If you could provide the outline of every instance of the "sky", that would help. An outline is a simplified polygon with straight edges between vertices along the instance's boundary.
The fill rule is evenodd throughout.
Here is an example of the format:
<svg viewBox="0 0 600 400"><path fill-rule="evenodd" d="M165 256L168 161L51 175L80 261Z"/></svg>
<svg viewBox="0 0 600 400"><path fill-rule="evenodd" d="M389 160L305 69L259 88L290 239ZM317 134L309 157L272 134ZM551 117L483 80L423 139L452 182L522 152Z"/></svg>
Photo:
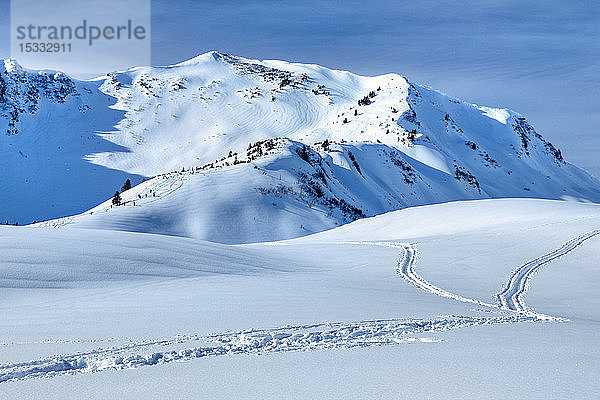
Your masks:
<svg viewBox="0 0 600 400"><path fill-rule="evenodd" d="M600 83L600 1L531 1L523 0L467 1L416 0L410 1L302 1L152 0L151 35L151 61L154 66L172 64L211 50L257 59L277 59L318 64L337 69L343 69L364 75L373 75L396 72L416 82L428 85L451 95L476 104L510 108L526 116L538 131L562 150L567 160L600 177ZM0 17L0 57L10 57L9 34L9 12L1 12ZM0 0L1 10L8 10L9 0Z"/></svg>

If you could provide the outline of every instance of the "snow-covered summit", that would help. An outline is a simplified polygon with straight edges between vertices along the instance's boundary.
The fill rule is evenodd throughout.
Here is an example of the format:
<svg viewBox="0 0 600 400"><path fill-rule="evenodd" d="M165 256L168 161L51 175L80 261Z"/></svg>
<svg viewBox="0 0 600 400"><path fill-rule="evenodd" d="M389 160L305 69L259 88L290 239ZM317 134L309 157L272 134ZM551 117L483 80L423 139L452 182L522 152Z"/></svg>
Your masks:
<svg viewBox="0 0 600 400"><path fill-rule="evenodd" d="M253 60L212 51L181 63L160 67L140 67L112 73L91 81L78 81L60 74L50 75L33 71L5 72L0 73L0 111L0 154L7 179L1 180L0 219L24 223L80 213L108 199L129 176L136 184L144 177L156 177L143 185L157 185L167 173L185 176L173 201L152 194L154 206L135 204L147 220L162 221L150 230L206 238L211 225L204 216L236 215L251 227L257 213L269 214L267 225L290 225L278 238L316 231L358 218L408 206L473 198L508 197L574 198L600 202L600 185L596 179L565 161L560 151L538 134L522 115L509 110L473 105L412 82L397 74L366 77L309 64ZM108 211L115 225L143 224L131 208ZM271 139L276 143L267 154L249 156L252 146L264 148ZM31 201L17 202L25 193L33 194ZM253 240L242 232L239 241ZM350 214L339 211L347 205Z"/></svg>
<svg viewBox="0 0 600 400"><path fill-rule="evenodd" d="M15 73L19 73L23 71L23 69L20 65L15 58L10 58L6 59L2 59L2 61L0 64L0 71L5 72L3 71Z"/></svg>

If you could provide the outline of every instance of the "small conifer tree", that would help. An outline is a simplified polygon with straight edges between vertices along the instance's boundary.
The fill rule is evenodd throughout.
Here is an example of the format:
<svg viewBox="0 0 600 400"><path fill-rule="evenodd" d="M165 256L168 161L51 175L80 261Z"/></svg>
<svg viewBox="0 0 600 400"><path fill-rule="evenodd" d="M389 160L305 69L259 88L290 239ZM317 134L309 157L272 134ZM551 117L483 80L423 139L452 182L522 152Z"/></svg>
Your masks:
<svg viewBox="0 0 600 400"><path fill-rule="evenodd" d="M117 191L116 191L113 197L112 202L113 205L118 206L121 204L121 200L120 193Z"/></svg>
<svg viewBox="0 0 600 400"><path fill-rule="evenodd" d="M123 192L128 190L132 188L130 179L127 179L124 185L122 186L121 191Z"/></svg>

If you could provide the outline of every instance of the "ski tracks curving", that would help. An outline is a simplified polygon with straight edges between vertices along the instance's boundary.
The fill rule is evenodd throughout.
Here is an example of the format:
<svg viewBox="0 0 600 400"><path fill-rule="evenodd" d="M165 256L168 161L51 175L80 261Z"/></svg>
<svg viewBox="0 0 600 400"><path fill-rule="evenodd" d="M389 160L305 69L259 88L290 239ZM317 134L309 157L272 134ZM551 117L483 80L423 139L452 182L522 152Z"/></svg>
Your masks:
<svg viewBox="0 0 600 400"><path fill-rule="evenodd" d="M541 267L572 252L586 241L600 234L600 230L595 230L576 237L570 240L557 249L528 262L517 268L513 273L503 291L497 294L498 303L503 308L515 311L533 313L526 306L523 300L524 295L528 289L530 280Z"/></svg>
<svg viewBox="0 0 600 400"><path fill-rule="evenodd" d="M587 240L600 234L600 230L595 230L572 239L556 250L528 262L517 268L511 276L504 290L497 295L499 305L491 304L452 293L430 283L414 270L417 253L414 244L391 242L343 242L347 244L356 244L391 247L402 250L395 268L396 274L418 289L440 296L463 302L467 302L496 310L497 316L444 316L429 320L423 319L385 319L351 322L330 322L291 326L269 329L253 329L235 332L226 332L209 335L180 335L169 339L140 341L128 341L123 344L110 347L101 347L85 352L61 354L30 361L0 364L0 383L11 381L81 373L90 373L108 370L130 369L202 358L239 354L256 355L268 353L299 351L309 351L376 346L416 342L435 342L439 339L421 336L455 329L485 325L524 322L540 322L560 319L529 311L523 301L523 295L526 291L531 277L544 265L571 252Z"/></svg>

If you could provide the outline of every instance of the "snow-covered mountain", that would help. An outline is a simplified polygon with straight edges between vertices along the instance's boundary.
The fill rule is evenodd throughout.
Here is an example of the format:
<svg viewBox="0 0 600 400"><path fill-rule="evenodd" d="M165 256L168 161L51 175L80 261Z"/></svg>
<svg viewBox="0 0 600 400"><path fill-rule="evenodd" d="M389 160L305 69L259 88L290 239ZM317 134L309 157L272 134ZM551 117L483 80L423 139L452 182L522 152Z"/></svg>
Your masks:
<svg viewBox="0 0 600 400"><path fill-rule="evenodd" d="M274 61L256 61L214 52L168 67L141 67L104 76L91 81L78 81L56 72L24 70L13 59L0 63L0 132L1 165L5 173L1 182L0 219L25 223L80 213L109 198L130 177L135 185L144 177L152 178L122 194L125 206L111 207L110 200L79 216L47 222L53 226L68 224L189 236L230 243L280 239L312 233L360 218L410 206L457 200L500 197L572 198L600 202L600 182L564 160L559 150L543 139L522 116L512 111L471 105L393 74L367 78L318 66Z"/></svg>
<svg viewBox="0 0 600 400"><path fill-rule="evenodd" d="M209 53L179 65L157 68L138 68L88 81L77 81L55 71L26 71L12 60L0 61L0 218L22 222L50 219L27 226L0 226L0 296L4 310L0 322L0 398L123 398L194 398L284 398L549 398L596 398L598 391L598 267L600 259L600 204L552 200L566 198L600 202L600 183L568 162L517 113L464 103L395 75L366 78L317 66L247 60L217 53ZM123 190L115 204L111 198L117 189ZM121 187L130 178L134 187Z"/></svg>

